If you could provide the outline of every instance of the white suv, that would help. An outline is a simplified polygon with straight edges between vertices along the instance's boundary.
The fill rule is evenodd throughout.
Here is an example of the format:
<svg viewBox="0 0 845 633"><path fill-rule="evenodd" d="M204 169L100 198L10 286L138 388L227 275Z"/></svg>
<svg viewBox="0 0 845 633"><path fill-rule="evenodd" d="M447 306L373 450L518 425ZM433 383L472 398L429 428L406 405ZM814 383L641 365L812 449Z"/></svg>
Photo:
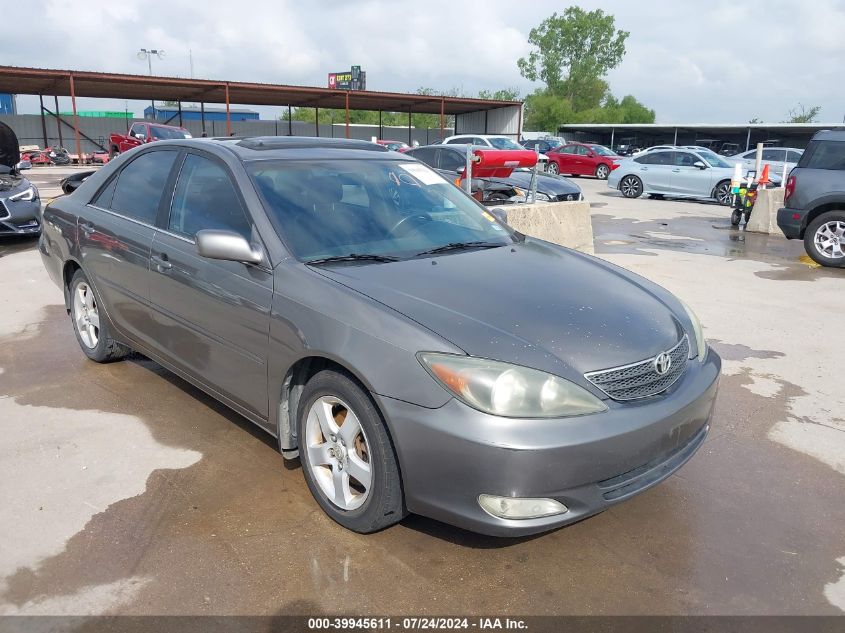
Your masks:
<svg viewBox="0 0 845 633"><path fill-rule="evenodd" d="M502 150L525 150L526 148L522 146L508 136L502 135L468 134L449 136L443 140L442 144L468 144ZM538 153L538 164L544 172L548 163L548 159L544 154Z"/></svg>

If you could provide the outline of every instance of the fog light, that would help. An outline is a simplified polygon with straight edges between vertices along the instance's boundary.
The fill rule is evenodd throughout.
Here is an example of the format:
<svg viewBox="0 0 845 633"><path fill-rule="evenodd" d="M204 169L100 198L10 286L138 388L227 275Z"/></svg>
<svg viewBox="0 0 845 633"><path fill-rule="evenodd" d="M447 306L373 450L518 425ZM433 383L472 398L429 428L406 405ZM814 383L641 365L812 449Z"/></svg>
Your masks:
<svg viewBox="0 0 845 633"><path fill-rule="evenodd" d="M482 494L478 498L479 505L488 513L497 518L516 519L527 519L544 517L568 512L568 508L564 505L555 500L546 498L516 498Z"/></svg>

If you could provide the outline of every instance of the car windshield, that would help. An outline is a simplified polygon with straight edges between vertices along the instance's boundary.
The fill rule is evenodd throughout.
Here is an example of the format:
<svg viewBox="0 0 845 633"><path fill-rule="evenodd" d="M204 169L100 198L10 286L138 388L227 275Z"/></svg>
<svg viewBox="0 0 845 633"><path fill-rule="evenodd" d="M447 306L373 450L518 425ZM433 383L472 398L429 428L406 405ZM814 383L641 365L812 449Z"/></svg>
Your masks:
<svg viewBox="0 0 845 633"><path fill-rule="evenodd" d="M309 161L258 161L248 164L248 170L283 241L299 260L307 261L353 254L408 258L429 250L457 243L472 242L498 246L517 242L517 235L469 196L426 166L414 161L374 160L347 160Z"/></svg>
<svg viewBox="0 0 845 633"><path fill-rule="evenodd" d="M616 152L615 152L604 146L598 145L591 145L590 148L595 152L600 155L605 156L616 156Z"/></svg>
<svg viewBox="0 0 845 633"><path fill-rule="evenodd" d="M710 150L698 150L697 152L711 167L718 168L732 168L732 165L730 164L717 154Z"/></svg>
<svg viewBox="0 0 845 633"><path fill-rule="evenodd" d="M167 128L151 126L150 130L153 138L160 140L180 139L191 138L191 135L187 131L173 128Z"/></svg>
<svg viewBox="0 0 845 633"><path fill-rule="evenodd" d="M491 137L487 139L490 143L495 149L506 150L522 150L526 149L509 138L495 137Z"/></svg>

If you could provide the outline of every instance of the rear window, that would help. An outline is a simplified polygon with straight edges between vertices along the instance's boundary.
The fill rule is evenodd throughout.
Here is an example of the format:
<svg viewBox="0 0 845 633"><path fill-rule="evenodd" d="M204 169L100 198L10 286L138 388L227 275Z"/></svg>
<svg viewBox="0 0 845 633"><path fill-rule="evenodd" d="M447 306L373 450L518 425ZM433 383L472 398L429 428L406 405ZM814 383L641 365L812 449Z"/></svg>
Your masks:
<svg viewBox="0 0 845 633"><path fill-rule="evenodd" d="M845 142L831 141L811 141L798 164L798 167L805 168L836 170L845 170Z"/></svg>

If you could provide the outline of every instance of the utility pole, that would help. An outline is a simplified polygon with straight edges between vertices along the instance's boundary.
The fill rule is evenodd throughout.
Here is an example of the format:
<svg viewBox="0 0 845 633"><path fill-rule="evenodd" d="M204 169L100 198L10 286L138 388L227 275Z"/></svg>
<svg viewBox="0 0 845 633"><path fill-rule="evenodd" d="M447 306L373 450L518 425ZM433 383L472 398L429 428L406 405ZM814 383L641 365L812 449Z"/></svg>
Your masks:
<svg viewBox="0 0 845 633"><path fill-rule="evenodd" d="M149 74L152 78L152 67L151 60L153 55L157 56L161 61L165 56L165 51L162 49L151 49L141 48L137 54L138 59L143 61L145 58L148 62L148 68ZM151 100L152 112L152 118L155 119L156 113L154 98Z"/></svg>

